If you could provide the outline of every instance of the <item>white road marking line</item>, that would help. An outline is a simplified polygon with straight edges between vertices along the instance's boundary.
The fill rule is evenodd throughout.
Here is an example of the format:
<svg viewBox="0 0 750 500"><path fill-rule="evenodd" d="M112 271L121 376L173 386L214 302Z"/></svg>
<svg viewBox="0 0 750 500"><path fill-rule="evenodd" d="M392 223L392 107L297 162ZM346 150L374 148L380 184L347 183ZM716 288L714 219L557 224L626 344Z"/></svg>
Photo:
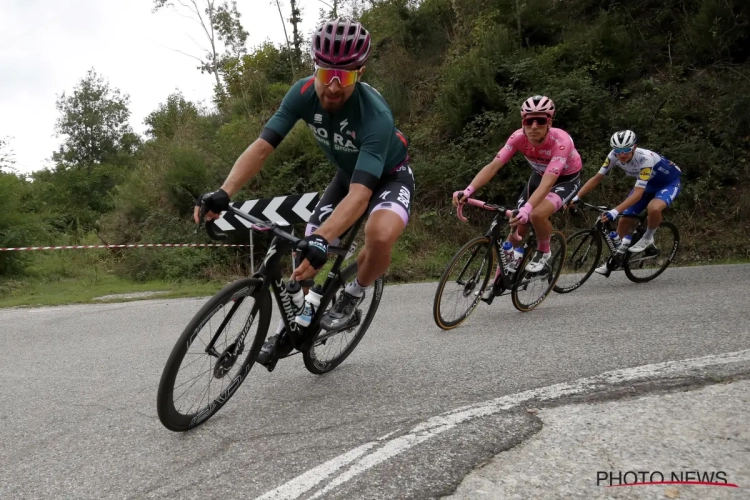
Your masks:
<svg viewBox="0 0 750 500"><path fill-rule="evenodd" d="M431 418L417 425L407 434L391 439L370 454L364 454L393 433L385 435L376 442L370 442L347 453L334 458L263 495L259 500L283 499L292 500L298 498L325 480L339 469L353 462L351 466L309 499L316 499L373 467L427 440L470 420L511 409L531 400L548 401L567 396L583 394L609 386L679 374L687 375L703 368L741 362L750 362L750 349L741 351L676 361L672 361L606 372L596 376L584 378L568 383L562 383L505 396L459 408Z"/></svg>
<svg viewBox="0 0 750 500"><path fill-rule="evenodd" d="M263 495L257 500L291 500L297 498L314 487L329 476L333 474L342 467L356 460L377 444L376 442L369 442L342 455L340 455L316 467L288 482L278 488Z"/></svg>

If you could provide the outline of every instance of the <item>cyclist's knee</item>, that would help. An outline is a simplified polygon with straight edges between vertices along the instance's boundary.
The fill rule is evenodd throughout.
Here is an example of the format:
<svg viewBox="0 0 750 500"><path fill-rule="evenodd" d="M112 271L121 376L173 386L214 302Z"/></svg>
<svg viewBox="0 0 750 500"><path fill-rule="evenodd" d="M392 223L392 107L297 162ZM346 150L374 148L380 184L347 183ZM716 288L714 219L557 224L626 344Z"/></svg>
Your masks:
<svg viewBox="0 0 750 500"><path fill-rule="evenodd" d="M655 199L650 202L647 208L648 214L656 214L660 213L667 208L667 204L662 200Z"/></svg>
<svg viewBox="0 0 750 500"><path fill-rule="evenodd" d="M552 214L554 210L552 206L544 206L548 204L542 203L539 207L534 209L530 215L529 219L532 224L536 224L541 223L549 219Z"/></svg>
<svg viewBox="0 0 750 500"><path fill-rule="evenodd" d="M398 237L398 234L388 227L380 227L378 228L372 228L365 232L365 244L367 248L379 252L384 252L390 250Z"/></svg>

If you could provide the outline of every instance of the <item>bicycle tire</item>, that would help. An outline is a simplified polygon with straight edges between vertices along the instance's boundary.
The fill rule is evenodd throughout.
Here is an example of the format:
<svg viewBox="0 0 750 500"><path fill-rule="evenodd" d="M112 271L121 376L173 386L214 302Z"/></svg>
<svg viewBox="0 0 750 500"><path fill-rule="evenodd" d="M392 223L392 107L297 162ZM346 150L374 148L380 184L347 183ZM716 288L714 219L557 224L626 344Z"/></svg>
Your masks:
<svg viewBox="0 0 750 500"><path fill-rule="evenodd" d="M384 276L382 276L373 283L371 293L372 297L370 305L363 320L361 321L355 334L349 342L344 350L339 355L328 361L321 360L317 354L315 349L317 345L322 345L321 336L324 336L325 343L330 339L344 334L346 331L337 332L327 335L326 331L319 329L312 346L303 352L303 361L306 368L309 372L318 375L329 372L341 364L355 349L366 333L378 309L381 300L385 282ZM365 292L365 296L364 300L368 300L366 296L371 287L368 287Z"/></svg>
<svg viewBox="0 0 750 500"><path fill-rule="evenodd" d="M657 233L669 230L673 236L673 242L667 258L663 264L657 269L655 273L645 277L638 276L634 274L634 259L637 259L641 254L636 254L628 252L624 259L623 266L625 274L632 282L639 283L644 283L653 280L665 271L668 266L672 263L679 248L680 241L680 237L678 229L676 225L668 221L662 221L657 229ZM634 245L638 240L633 240Z"/></svg>
<svg viewBox="0 0 750 500"><path fill-rule="evenodd" d="M490 237L482 236L471 240L461 247L449 262L443 272L435 294L433 306L433 318L437 326L444 330L449 330L455 328L465 321L471 314L478 304L490 278L495 269L496 257L496 249L490 245ZM481 286L476 293L476 281L472 284L467 284L463 293L464 297L473 296L473 301L469 306L457 319L449 321L444 318L441 309L441 301L450 273L463 255L474 247L477 247L477 249L469 262L473 261L474 258L481 253L483 259L486 259L487 251L490 250L490 261L485 270ZM464 267L468 267L468 262ZM470 286L471 289L466 288Z"/></svg>
<svg viewBox="0 0 750 500"><path fill-rule="evenodd" d="M548 285L543 294L533 301L525 304L519 296L519 290L524 284L528 283L525 278L537 273L530 273L524 269L534 253L532 250L527 252L518 268L522 270L520 275L518 275L511 290L511 295L513 304L516 309L522 312L528 312L536 308L542 303L552 290L558 279L565 261L566 251L567 248L565 236L559 231L554 230L551 235L550 245L557 243L560 248L554 251L549 261L549 269L547 281ZM528 248L533 249L532 242L531 240Z"/></svg>
<svg viewBox="0 0 750 500"><path fill-rule="evenodd" d="M589 256L590 246L592 243L595 247L595 254L592 263L581 278L573 284L562 286L559 285L560 277L553 288L555 292L560 294L569 293L579 288L590 278L600 260L602 253L602 240L600 235L596 230L590 229L584 229L575 233L568 238L566 242L566 254L565 265L573 265L572 271L579 273L583 270L582 261L579 267L575 267L578 258L584 258ZM577 255L580 249L585 253L581 256ZM575 239L581 239L580 243L575 243ZM571 254L568 250L573 249ZM585 247L588 241L589 246Z"/></svg>
<svg viewBox="0 0 750 500"><path fill-rule="evenodd" d="M255 278L244 278L229 284L209 299L188 324L176 342L164 367L157 392L157 413L161 422L167 429L177 432L187 431L204 423L219 410L232 396L247 377L255 361L268 332L271 316L271 297L267 288L263 294L261 286L262 281ZM176 407L174 399L175 383L183 361L191 346L199 337L204 326L211 324L210 320L226 305L232 302L234 311L224 319L222 324L229 325L233 316L241 305L236 303L240 298L242 303L248 297L254 298L253 309L258 306L254 321L247 327L247 318L243 322L243 331L246 327L248 336L253 323L257 323L257 332L246 357L235 375L225 388L223 383L220 395L205 406L189 413L183 413ZM216 373L217 365L210 362L214 358L204 352L209 361L209 370L201 375L208 373L209 384L208 389L209 401L212 372ZM227 370L231 372L237 358ZM222 356L229 352L228 346Z"/></svg>

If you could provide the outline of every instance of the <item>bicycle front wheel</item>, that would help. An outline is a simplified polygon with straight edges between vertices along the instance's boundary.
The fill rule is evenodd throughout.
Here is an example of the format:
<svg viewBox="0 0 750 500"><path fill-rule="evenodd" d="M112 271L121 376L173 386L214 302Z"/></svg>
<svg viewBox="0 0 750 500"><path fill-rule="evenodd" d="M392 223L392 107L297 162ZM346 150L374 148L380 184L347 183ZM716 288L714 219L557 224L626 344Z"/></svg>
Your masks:
<svg viewBox="0 0 750 500"><path fill-rule="evenodd" d="M205 422L229 400L248 375L268 332L271 315L271 300L267 289L263 289L261 280L249 278L235 281L222 289L203 306L187 326L175 344L162 373L157 396L157 411L159 419L166 428L178 432L187 431Z"/></svg>
<svg viewBox="0 0 750 500"><path fill-rule="evenodd" d="M330 332L321 329L316 336L311 348L303 352L303 361L307 370L314 374L321 374L329 372L341 364L353 351L364 336L376 313L382 296L385 281L384 277L380 277L370 286L365 289L364 294L355 311L355 324L351 327L340 331ZM345 289L342 285L340 293Z"/></svg>
<svg viewBox="0 0 750 500"><path fill-rule="evenodd" d="M573 234L567 240L567 248L565 261L559 278L553 289L557 293L570 293L584 284L594 271L602 253L602 241L600 235L596 230L584 229Z"/></svg>
<svg viewBox="0 0 750 500"><path fill-rule="evenodd" d="M623 263L625 275L633 282L640 283L651 281L662 273L672 263L679 248L680 236L677 228L673 223L663 220L654 234L654 245L647 248L642 252L635 254L628 251Z"/></svg>
<svg viewBox="0 0 750 500"><path fill-rule="evenodd" d="M470 240L456 253L447 266L442 275L435 295L433 309L433 318L438 327L445 330L449 330L456 327L466 320L476 307L495 269L495 250L491 245L489 237L483 236Z"/></svg>
<svg viewBox="0 0 750 500"><path fill-rule="evenodd" d="M564 266L567 246L565 236L559 231L552 231L550 245L551 256L542 270L538 272L529 272L524 269L531 259L534 249L527 252L517 271L519 273L511 290L511 296L514 307L521 312L529 312L541 304L554 287Z"/></svg>

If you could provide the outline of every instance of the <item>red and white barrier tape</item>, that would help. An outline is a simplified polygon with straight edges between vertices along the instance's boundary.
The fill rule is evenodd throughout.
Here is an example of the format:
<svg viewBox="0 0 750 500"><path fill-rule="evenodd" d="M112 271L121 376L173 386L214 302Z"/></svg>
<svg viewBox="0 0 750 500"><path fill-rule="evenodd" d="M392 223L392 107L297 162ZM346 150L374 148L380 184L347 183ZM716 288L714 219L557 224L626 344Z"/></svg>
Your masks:
<svg viewBox="0 0 750 500"><path fill-rule="evenodd" d="M165 247L249 247L249 244L210 244L187 243L183 244L124 244L102 245L85 245L63 246L43 246L27 247L5 248L0 248L0 251L20 251L43 250L57 250L80 249L118 248L142 248Z"/></svg>

